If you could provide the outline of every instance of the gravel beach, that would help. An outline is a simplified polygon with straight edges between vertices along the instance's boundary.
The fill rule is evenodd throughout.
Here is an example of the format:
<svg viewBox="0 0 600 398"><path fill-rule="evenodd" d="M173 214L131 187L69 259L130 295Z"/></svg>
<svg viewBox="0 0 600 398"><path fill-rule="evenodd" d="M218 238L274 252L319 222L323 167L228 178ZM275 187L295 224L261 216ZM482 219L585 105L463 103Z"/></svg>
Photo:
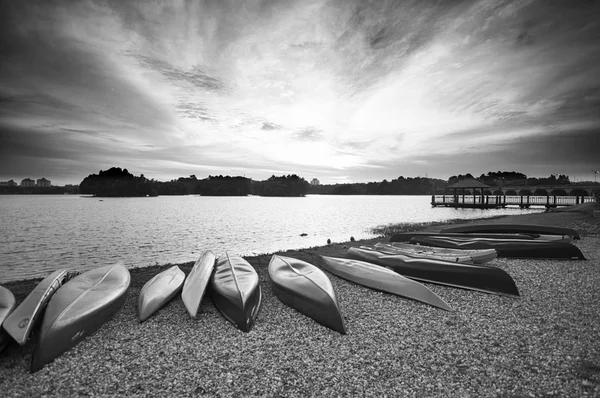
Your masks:
<svg viewBox="0 0 600 398"><path fill-rule="evenodd" d="M572 227L580 232L582 239L574 242L587 257L588 261L532 260L501 258L489 263L507 271L517 283L521 297L513 298L431 284L425 284L456 310L448 312L414 301L364 288L330 274L349 333L343 335L328 329L281 303L273 294L267 270L270 254L246 258L258 271L263 297L262 310L250 334L239 331L223 318L208 299L203 300L197 321L189 317L179 296L144 323L138 323L137 298L144 283L171 264L147 268L131 268L132 281L127 302L120 312L94 334L35 374L28 373L33 347L32 340L24 348L13 344L0 356L0 390L3 396L116 396L313 397L321 396L424 397L559 397L600 396L600 218L594 218L595 205L589 204L562 211L500 218L492 222L515 222ZM388 240L379 238L367 241L336 243L326 246L281 253L317 264L317 255L344 256L348 247ZM5 283L20 303L41 279ZM187 275L193 264L187 263L179 266Z"/></svg>

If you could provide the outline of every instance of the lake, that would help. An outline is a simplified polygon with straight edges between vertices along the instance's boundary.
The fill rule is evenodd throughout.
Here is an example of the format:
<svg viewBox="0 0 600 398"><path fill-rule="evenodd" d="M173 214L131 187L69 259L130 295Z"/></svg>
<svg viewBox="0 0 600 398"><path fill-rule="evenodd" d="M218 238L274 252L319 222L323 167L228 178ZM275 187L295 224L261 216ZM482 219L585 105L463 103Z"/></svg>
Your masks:
<svg viewBox="0 0 600 398"><path fill-rule="evenodd" d="M243 256L324 245L329 238L334 242L348 241L351 236L357 239L376 237L370 232L371 228L392 223L416 223L460 218L465 219L538 212L539 209L523 210L516 208L482 210L472 209L433 208L430 204L431 196L353 196L311 195L293 198L248 196L243 197L162 196L151 198L100 198L69 195L0 195L0 282L46 276L53 270L61 268L73 268L81 271L123 260L127 267L142 267L160 264L194 261L208 248L218 255L228 249Z"/></svg>

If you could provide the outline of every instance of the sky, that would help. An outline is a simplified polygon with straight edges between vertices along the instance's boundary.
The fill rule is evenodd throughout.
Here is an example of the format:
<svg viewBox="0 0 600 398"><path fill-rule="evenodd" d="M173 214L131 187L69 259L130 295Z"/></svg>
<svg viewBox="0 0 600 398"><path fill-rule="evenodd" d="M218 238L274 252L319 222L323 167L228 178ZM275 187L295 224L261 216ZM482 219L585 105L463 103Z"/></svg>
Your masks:
<svg viewBox="0 0 600 398"><path fill-rule="evenodd" d="M476 176L492 171L516 171L543 178L555 173L570 175L572 180L593 180L600 165L600 1L568 0L513 1L272 0L143 1L139 0L24 0L0 2L0 180L46 177L55 185L77 184L88 175L113 167L127 168L131 173L165 181L184 176L241 175L260 181L274 175L295 173L308 180L316 177L323 183L364 182L416 176L446 179L453 175L470 173Z"/></svg>

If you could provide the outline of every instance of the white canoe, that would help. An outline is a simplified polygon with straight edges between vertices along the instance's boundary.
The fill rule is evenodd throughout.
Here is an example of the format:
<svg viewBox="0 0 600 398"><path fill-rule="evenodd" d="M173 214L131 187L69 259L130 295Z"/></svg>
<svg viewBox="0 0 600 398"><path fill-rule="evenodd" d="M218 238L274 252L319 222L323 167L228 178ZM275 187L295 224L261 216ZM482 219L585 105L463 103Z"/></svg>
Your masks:
<svg viewBox="0 0 600 398"><path fill-rule="evenodd" d="M367 262L354 259L340 258L321 256L320 266L327 271L347 280L373 289L419 301L452 312L452 308L433 292L423 285L410 279L406 278L395 272L387 268Z"/></svg>
<svg viewBox="0 0 600 398"><path fill-rule="evenodd" d="M399 242L392 243L379 243L375 244L374 249L387 254L400 254L415 258L421 258L439 260L467 264L483 264L489 262L497 257L497 253L495 249L466 250L436 247Z"/></svg>
<svg viewBox="0 0 600 398"><path fill-rule="evenodd" d="M66 282L77 274L77 272L63 269L53 272L39 283L24 300L8 317L2 325L8 334L20 345L24 345L27 341L34 327L42 315L49 301L58 289Z"/></svg>
<svg viewBox="0 0 600 398"><path fill-rule="evenodd" d="M204 296L215 266L216 256L211 250L206 250L196 262L184 282L182 290L182 300L189 314L192 318L196 319L202 300Z"/></svg>
<svg viewBox="0 0 600 398"><path fill-rule="evenodd" d="M4 287L0 286L0 352L2 352L10 342L10 338L7 333L3 332L2 326L5 320L10 314L14 309L16 305L16 300L12 292L8 289Z"/></svg>
<svg viewBox="0 0 600 398"><path fill-rule="evenodd" d="M130 284L130 273L120 262L114 265L100 267L83 273L70 280L59 289L50 300L44 313L36 347L33 353L31 371L35 372L74 346L97 330L117 313L126 301L128 289Z"/></svg>
<svg viewBox="0 0 600 398"><path fill-rule="evenodd" d="M158 274L148 281L142 288L139 296L138 307L140 322L144 321L166 304L181 290L185 277L185 273L176 265Z"/></svg>

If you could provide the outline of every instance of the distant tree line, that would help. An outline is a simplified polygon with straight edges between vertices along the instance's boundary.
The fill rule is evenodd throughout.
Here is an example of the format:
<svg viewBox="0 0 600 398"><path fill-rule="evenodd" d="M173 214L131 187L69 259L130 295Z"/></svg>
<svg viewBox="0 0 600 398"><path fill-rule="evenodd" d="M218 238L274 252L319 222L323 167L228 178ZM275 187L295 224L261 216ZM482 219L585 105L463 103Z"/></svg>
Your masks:
<svg viewBox="0 0 600 398"><path fill-rule="evenodd" d="M125 169L113 167L105 171L101 170L98 174L91 174L79 184L79 193L100 196L145 196L197 194L205 196L245 196L250 194L264 196L303 196L309 194L356 195L426 195L443 192L449 185L465 179L476 179L490 186L511 185L561 185L570 183L568 175L553 174L546 178L528 178L525 174L513 171L505 171L489 172L476 178L470 173L452 176L446 181L440 179L417 177L413 178L401 176L395 179L364 183L310 185L305 179L295 174L278 176L273 175L264 181L256 181L245 177L217 175L199 179L194 175L163 182L145 178L143 174L136 177ZM50 193L46 187L43 193ZM18 187L1 187L14 189Z"/></svg>
<svg viewBox="0 0 600 398"><path fill-rule="evenodd" d="M205 196L245 196L251 194L266 196L304 196L308 188L308 183L296 174L278 177L274 175L265 181L253 181L246 177L212 176L200 180L193 175L166 182L162 182L151 179L146 179L143 174L138 177L119 167L113 167L105 171L101 170L98 174L91 174L80 183L80 193L85 194L91 194L104 197L124 197L197 194Z"/></svg>
<svg viewBox="0 0 600 398"><path fill-rule="evenodd" d="M512 171L503 171L491 172L491 171L486 174L482 174L477 178L473 177L473 175L469 173L464 175L460 174L456 176L451 176L448 180L448 184L453 184L461 180L468 179L475 179L489 186L514 185L561 185L570 184L569 176L561 174L552 174L546 178L529 178L523 173Z"/></svg>
<svg viewBox="0 0 600 398"><path fill-rule="evenodd" d="M113 167L108 170L99 172L99 174L91 174L82 181L79 185L81 194L92 194L103 197L125 197L148 196L157 196L158 193L151 181L145 178L143 174L137 178L126 169L122 169L118 167Z"/></svg>
<svg viewBox="0 0 600 398"><path fill-rule="evenodd" d="M278 176L273 175L265 181L255 182L253 186L255 194L262 196L305 196L308 190L309 184L305 179L300 177L295 174L277 177Z"/></svg>
<svg viewBox="0 0 600 398"><path fill-rule="evenodd" d="M308 193L319 194L348 195L427 195L444 188L447 184L445 180L419 177L414 178L401 176L388 182L385 178L382 182L356 183L325 185L320 185L310 186Z"/></svg>
<svg viewBox="0 0 600 398"><path fill-rule="evenodd" d="M72 185L66 186L37 187L6 186L0 186L0 194L62 194L75 194L79 193L79 187Z"/></svg>

